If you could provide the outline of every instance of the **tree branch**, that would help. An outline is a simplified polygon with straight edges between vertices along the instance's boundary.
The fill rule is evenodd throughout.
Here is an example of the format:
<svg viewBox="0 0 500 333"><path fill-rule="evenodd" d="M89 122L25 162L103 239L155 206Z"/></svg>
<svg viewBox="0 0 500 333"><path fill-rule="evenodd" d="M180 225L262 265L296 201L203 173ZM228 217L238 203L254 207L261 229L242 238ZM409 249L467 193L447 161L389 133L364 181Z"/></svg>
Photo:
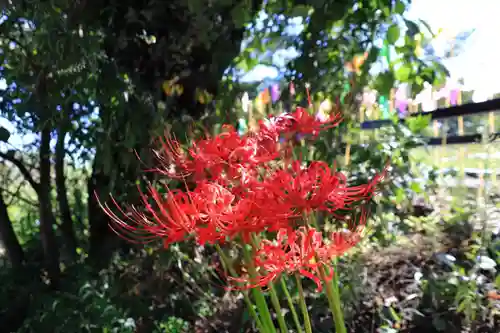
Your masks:
<svg viewBox="0 0 500 333"><path fill-rule="evenodd" d="M22 161L16 158L10 154L0 152L0 158L2 158L10 162L16 166L20 172L32 187L38 195L39 191L39 183L35 181L30 172Z"/></svg>
<svg viewBox="0 0 500 333"><path fill-rule="evenodd" d="M17 199L21 201L34 207L38 207L38 203L33 201L30 199L26 198L21 195L20 195L18 191L14 192L11 191L7 189L3 188L0 187L0 192L3 192L7 194L12 197L11 202L8 204L6 205L8 206L11 204L13 199Z"/></svg>

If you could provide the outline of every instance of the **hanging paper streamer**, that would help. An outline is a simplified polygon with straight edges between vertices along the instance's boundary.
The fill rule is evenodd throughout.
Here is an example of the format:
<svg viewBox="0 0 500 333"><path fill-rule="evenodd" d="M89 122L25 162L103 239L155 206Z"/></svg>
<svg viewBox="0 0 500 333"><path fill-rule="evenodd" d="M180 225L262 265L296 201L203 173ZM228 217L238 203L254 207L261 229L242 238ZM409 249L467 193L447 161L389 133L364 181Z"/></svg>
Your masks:
<svg viewBox="0 0 500 333"><path fill-rule="evenodd" d="M259 98L260 98L262 104L265 105L269 104L271 100L270 93L268 88L266 88L259 94Z"/></svg>
<svg viewBox="0 0 500 333"><path fill-rule="evenodd" d="M247 92L246 91L243 95L241 100L243 112L247 113L249 111L250 105L250 101L249 96Z"/></svg>
<svg viewBox="0 0 500 333"><path fill-rule="evenodd" d="M368 52L364 52L363 54L358 54L353 57L352 61L345 63L345 67L348 72L353 72L359 75L361 66L363 65L366 60L368 56Z"/></svg>
<svg viewBox="0 0 500 333"><path fill-rule="evenodd" d="M370 116L372 112L373 107L377 100L376 93L365 87L363 92L362 99L362 105L366 110L368 116Z"/></svg>
<svg viewBox="0 0 500 333"><path fill-rule="evenodd" d="M459 89L455 88L457 89L452 89L450 92L450 104L454 106L458 104L458 100L460 92L460 89Z"/></svg>
<svg viewBox="0 0 500 333"><path fill-rule="evenodd" d="M437 108L437 101L436 101L432 86L426 82L424 84L424 88L419 94L416 99L420 102L422 109L422 111L426 112L433 111Z"/></svg>
<svg viewBox="0 0 500 333"><path fill-rule="evenodd" d="M245 134L248 130L248 128L246 120L244 118L240 118L239 117L237 126L238 132L238 134L241 136Z"/></svg>
<svg viewBox="0 0 500 333"><path fill-rule="evenodd" d="M389 102L386 96L379 96L378 104L382 112L382 119L386 119L390 118Z"/></svg>
<svg viewBox="0 0 500 333"><path fill-rule="evenodd" d="M421 57L422 57L424 53L421 43L422 45L421 35L417 34L415 37L416 46L415 49L415 55L420 58Z"/></svg>
<svg viewBox="0 0 500 333"><path fill-rule="evenodd" d="M409 104L407 100L396 100L395 103L396 108L398 111L399 115L404 117L405 116L407 115L407 111L408 105Z"/></svg>
<svg viewBox="0 0 500 333"><path fill-rule="evenodd" d="M289 92L290 96L295 96L296 93L294 84L292 83L294 82L290 82L289 87Z"/></svg>
<svg viewBox="0 0 500 333"><path fill-rule="evenodd" d="M449 94L448 94L450 105L454 105L453 106L458 104L459 97L461 92L461 87L460 83L456 80L450 80L449 87Z"/></svg>
<svg viewBox="0 0 500 333"><path fill-rule="evenodd" d="M346 83L344 86L343 92L342 93L340 99L341 104L344 104L345 100L345 96L346 98L350 92L351 87L349 83Z"/></svg>
<svg viewBox="0 0 500 333"><path fill-rule="evenodd" d="M278 84L273 84L270 89L271 91L271 99L273 103L274 103L279 100L280 96L280 88Z"/></svg>
<svg viewBox="0 0 500 333"><path fill-rule="evenodd" d="M332 110L333 107L331 101L328 99L326 99L320 104L318 112L316 114L316 119L320 121L321 122L325 122L327 121L329 117L328 116Z"/></svg>
<svg viewBox="0 0 500 333"><path fill-rule="evenodd" d="M381 56L385 58L386 61L388 66L390 66L391 62L390 51L389 46L387 42L384 42L384 44L381 49L380 54Z"/></svg>
<svg viewBox="0 0 500 333"><path fill-rule="evenodd" d="M401 88L401 87L397 89L395 96L395 106L400 116L406 116L409 102L408 102L406 94L403 88Z"/></svg>
<svg viewBox="0 0 500 333"><path fill-rule="evenodd" d="M308 106L312 106L312 101L310 93L310 84L308 83L306 83L305 86L307 98L308 104Z"/></svg>

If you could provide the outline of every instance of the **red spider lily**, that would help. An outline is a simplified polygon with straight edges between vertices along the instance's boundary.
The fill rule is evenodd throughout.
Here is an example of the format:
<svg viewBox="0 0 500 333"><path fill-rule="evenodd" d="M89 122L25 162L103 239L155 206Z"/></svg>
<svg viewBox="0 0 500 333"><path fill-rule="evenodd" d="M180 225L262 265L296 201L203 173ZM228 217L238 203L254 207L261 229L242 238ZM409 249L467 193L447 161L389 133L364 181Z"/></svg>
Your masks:
<svg viewBox="0 0 500 333"><path fill-rule="evenodd" d="M196 208L189 199L189 195L178 190L172 191L168 191L166 198L161 198L159 192L151 186L148 186L148 196L139 189L141 200L145 207L144 212L138 210L135 206L131 206L124 210L118 205L114 198L110 198L122 217L120 217L113 212L107 204L102 205L97 197L98 203L105 213L110 217L111 221L110 228L120 236L132 241L148 242L159 238L163 238L165 247L172 243L182 241L190 234L195 231L197 212ZM157 209L149 202L149 198L152 198Z"/></svg>
<svg viewBox="0 0 500 333"><path fill-rule="evenodd" d="M342 118L341 113L334 113L322 120L311 114L305 109L301 107L297 107L293 113L289 113L269 118L265 121L259 121L259 132L274 138L276 138L280 135L284 135L288 138L292 137L297 134L317 136L321 131L335 127L341 122Z"/></svg>
<svg viewBox="0 0 500 333"><path fill-rule="evenodd" d="M254 256L254 264L258 273L258 277L252 277L246 276L235 278L233 277L229 279L236 284L243 284L243 286L232 286L236 289L249 289L259 287L264 288L271 282L278 278L282 274L292 274L297 273L314 281L317 287L317 291L321 291L322 287L320 275L319 267L329 268L333 258L341 256L358 243L361 237L353 232L336 232L332 233L328 244L323 241L323 234L315 229L310 227L303 227L294 230L288 229L280 229L275 241L263 240L259 245L259 247ZM328 281L332 279L334 273L331 268L326 279Z"/></svg>
<svg viewBox="0 0 500 333"><path fill-rule="evenodd" d="M329 194L322 209L326 207L326 211L335 216L335 211L343 209L349 209L354 204L360 202L365 202L373 197L377 191L377 185L382 181L386 174L389 164L387 163L383 171L375 176L369 183L356 186L347 186L347 177L341 173L337 173L338 186L334 187L332 185L333 190Z"/></svg>
<svg viewBox="0 0 500 333"><path fill-rule="evenodd" d="M191 238L195 239L200 245L223 243L236 238L242 240L243 244L251 244L253 234L261 234L265 232L278 232L276 241L263 240L254 254L254 263L258 270L259 276L255 278L233 278L233 282L245 282L244 288L263 287L283 273L289 274L298 273L314 281L321 291L319 268L328 268L332 258L342 255L359 242L366 223L367 211L363 205L374 195L376 187L384 175L386 170L367 184L348 187L346 176L329 167L325 162L317 161L306 164L299 160L288 163L293 145L292 140L280 144L280 139L303 135L317 136L320 131L336 126L341 119L338 113L332 115L325 121L321 121L302 108L297 108L293 113L271 118L259 124L259 131L240 136L232 126L224 125L222 134L193 141L189 148L183 148L175 139L168 135L161 140L162 150L156 153L159 164L157 171L167 176L192 180L192 188L183 192L168 190L164 197L150 185L147 193L139 192L145 209L139 210L133 206L124 210L112 199L121 216L116 215L107 205L100 205L112 221L112 230L123 236L134 234L138 240L149 241L158 238L163 239L165 246ZM303 217L315 211L325 211L348 226L348 230L331 233L329 240L324 241L322 233L309 226ZM353 214L357 203L361 203L362 215L358 218ZM285 163L273 163L278 158L285 159ZM346 211L348 216L340 215L339 210ZM328 280L332 278L333 270L329 270Z"/></svg>
<svg viewBox="0 0 500 333"><path fill-rule="evenodd" d="M177 141L169 137L159 140L162 144L162 152L155 152L160 165L156 170L173 178L182 178L190 176L196 181L207 180L212 180L216 181L222 178L237 179L245 169L252 169L260 164L268 162L279 157L278 140L268 133L250 133L242 138L231 125L223 125L224 132L216 136L194 141L189 149L183 149Z"/></svg>
<svg viewBox="0 0 500 333"><path fill-rule="evenodd" d="M198 231L198 237L200 237L200 242L207 242L212 243L223 238L233 238L240 235L246 243L250 238L251 233L259 233L265 230L275 231L287 225L288 219L294 215L291 206L275 201L273 197L269 196L267 192L251 190L246 192L240 197L235 196L232 191L219 184L211 183L205 183L199 185L191 195L193 201L197 208L200 219L204 224L204 227ZM219 237L214 237L210 232L217 230Z"/></svg>
<svg viewBox="0 0 500 333"><path fill-rule="evenodd" d="M152 150L160 166L148 171L154 171L168 176L171 178L184 178L192 174L195 168L191 160L189 160L187 155L178 141L169 134L166 134L164 138L159 138L156 140L160 143L161 150Z"/></svg>
<svg viewBox="0 0 500 333"><path fill-rule="evenodd" d="M291 132L304 135L313 135L313 137L317 136L320 131L326 130L337 126L341 122L342 118L341 113L333 113L324 121L319 120L313 115L309 113L305 108L297 107L294 113L290 114L294 121L293 125L290 129Z"/></svg>
<svg viewBox="0 0 500 333"><path fill-rule="evenodd" d="M319 161L313 161L307 166L303 166L301 161L294 161L290 166L276 171L264 181L264 185L268 191L272 193L276 196L283 202L293 207L299 212L309 212L313 210L324 210L332 213L340 209L348 209L352 203L365 201L371 197L375 191L375 186L380 180L382 176L376 176L373 181L366 185L350 187L347 186L347 181L346 176L339 172L333 171L325 162Z"/></svg>

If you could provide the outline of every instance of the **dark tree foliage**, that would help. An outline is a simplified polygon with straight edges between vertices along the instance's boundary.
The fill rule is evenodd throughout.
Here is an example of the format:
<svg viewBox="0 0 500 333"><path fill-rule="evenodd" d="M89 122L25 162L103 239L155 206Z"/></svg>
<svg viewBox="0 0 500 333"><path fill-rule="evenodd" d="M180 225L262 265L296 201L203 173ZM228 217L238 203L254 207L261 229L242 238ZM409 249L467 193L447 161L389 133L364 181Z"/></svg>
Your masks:
<svg viewBox="0 0 500 333"><path fill-rule="evenodd" d="M181 109L193 116L199 116L205 107L196 97L196 91L204 90L213 95L217 95L219 83L224 72L238 54L245 32L244 24L234 19L235 11L244 11L245 17L252 18L260 8L261 1L132 1L87 0L82 9L81 18L87 24L100 26L105 35L104 48L108 57L114 60L119 68L129 74L137 85L159 98L162 93L161 87L164 81L178 77L177 83L184 87L184 92L170 106L178 113Z"/></svg>

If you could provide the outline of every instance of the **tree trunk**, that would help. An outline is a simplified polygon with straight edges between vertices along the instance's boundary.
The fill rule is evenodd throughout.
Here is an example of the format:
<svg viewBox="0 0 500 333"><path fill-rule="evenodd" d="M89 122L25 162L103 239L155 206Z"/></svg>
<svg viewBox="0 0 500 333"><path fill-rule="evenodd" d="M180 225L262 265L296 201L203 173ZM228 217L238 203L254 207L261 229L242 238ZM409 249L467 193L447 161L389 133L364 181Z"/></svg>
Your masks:
<svg viewBox="0 0 500 333"><path fill-rule="evenodd" d="M51 155L50 147L51 131L49 126L45 125L41 131L40 156L40 173L39 196L40 227L41 239L45 257L47 272L51 283L55 288L58 285L60 276L59 257L59 251L54 229L54 224L55 220L52 209L51 196L51 163L50 159Z"/></svg>
<svg viewBox="0 0 500 333"><path fill-rule="evenodd" d="M60 226L65 243L65 248L69 258L74 259L76 254L77 242L74 230L72 216L67 195L67 190L65 182L64 168L65 146L66 129L64 124L59 127L57 141L55 151L55 177L57 197L61 218L61 222Z"/></svg>
<svg viewBox="0 0 500 333"><path fill-rule="evenodd" d="M5 249L7 256L12 266L17 269L23 267L24 256L24 252L16 236L10 219L8 214L7 207L2 194L0 192L0 239Z"/></svg>
<svg viewBox="0 0 500 333"><path fill-rule="evenodd" d="M109 227L109 219L97 202L96 194L101 202L107 202L109 197L110 177L105 174L101 169L99 165L100 157L102 154L98 151L96 154L93 165L92 174L87 183L88 193L88 203L89 237L89 259L92 265L98 270L107 267L118 243L118 238Z"/></svg>

